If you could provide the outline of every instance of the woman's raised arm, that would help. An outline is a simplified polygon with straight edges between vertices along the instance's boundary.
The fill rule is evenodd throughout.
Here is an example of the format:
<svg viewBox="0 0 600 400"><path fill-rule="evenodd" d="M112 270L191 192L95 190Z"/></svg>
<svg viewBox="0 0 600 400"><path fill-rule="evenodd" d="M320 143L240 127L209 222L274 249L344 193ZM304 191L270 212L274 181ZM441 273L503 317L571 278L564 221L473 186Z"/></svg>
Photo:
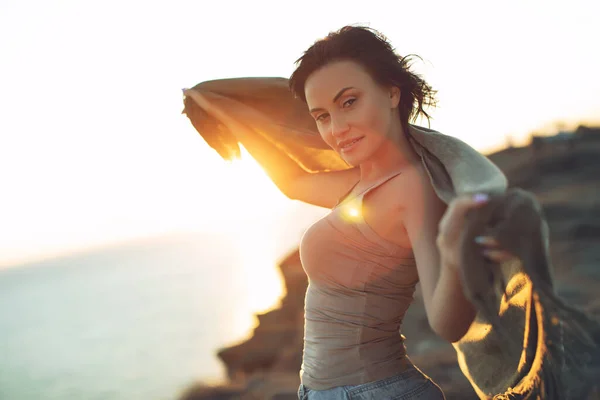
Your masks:
<svg viewBox="0 0 600 400"><path fill-rule="evenodd" d="M331 208L335 206L340 198L348 192L359 179L360 173L358 168L337 171L310 173L301 168L298 164L265 138L257 134L241 122L229 116L225 110L207 98L207 96L219 96L214 94L207 95L192 89L186 89L183 94L191 98L208 113L224 124L231 132L235 132L235 136L241 139L244 147L254 159L258 162L282 193L289 198L322 207Z"/></svg>

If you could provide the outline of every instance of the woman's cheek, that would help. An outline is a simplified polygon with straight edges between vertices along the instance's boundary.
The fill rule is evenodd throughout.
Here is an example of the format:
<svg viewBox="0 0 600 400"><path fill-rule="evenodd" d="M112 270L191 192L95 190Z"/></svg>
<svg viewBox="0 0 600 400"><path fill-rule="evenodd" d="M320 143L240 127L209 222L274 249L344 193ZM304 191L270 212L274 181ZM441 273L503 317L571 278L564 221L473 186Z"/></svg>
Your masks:
<svg viewBox="0 0 600 400"><path fill-rule="evenodd" d="M336 150L335 143L335 141L331 133L324 128L323 127L319 127L319 132L321 137L325 142L328 146L335 150Z"/></svg>
<svg viewBox="0 0 600 400"><path fill-rule="evenodd" d="M368 121L366 126L374 133L380 136L385 137L387 136L387 132L386 119L382 114L380 109L374 107L374 108L368 110L368 112L364 119Z"/></svg>
<svg viewBox="0 0 600 400"><path fill-rule="evenodd" d="M373 130L378 131L380 129L382 122L380 117L379 114L375 108L376 107L372 107L367 110L366 111L365 119L367 120L369 125Z"/></svg>

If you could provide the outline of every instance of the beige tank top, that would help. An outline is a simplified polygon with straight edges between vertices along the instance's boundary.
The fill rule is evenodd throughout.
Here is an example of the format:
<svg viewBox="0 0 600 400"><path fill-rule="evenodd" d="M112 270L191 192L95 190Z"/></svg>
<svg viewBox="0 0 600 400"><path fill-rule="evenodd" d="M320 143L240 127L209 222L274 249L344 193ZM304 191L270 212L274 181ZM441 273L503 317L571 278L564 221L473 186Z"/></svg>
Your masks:
<svg viewBox="0 0 600 400"><path fill-rule="evenodd" d="M303 236L300 245L301 262L309 280L305 301L305 323L303 361L300 375L302 383L310 389L323 390L339 386L363 384L392 376L405 370L410 363L406 357L404 338L400 332L402 319L412 300L418 276L412 250L387 241L377 234L362 217L362 199L368 192L381 185L401 172L397 172L380 180L364 191L341 201L330 213L310 227Z"/></svg>

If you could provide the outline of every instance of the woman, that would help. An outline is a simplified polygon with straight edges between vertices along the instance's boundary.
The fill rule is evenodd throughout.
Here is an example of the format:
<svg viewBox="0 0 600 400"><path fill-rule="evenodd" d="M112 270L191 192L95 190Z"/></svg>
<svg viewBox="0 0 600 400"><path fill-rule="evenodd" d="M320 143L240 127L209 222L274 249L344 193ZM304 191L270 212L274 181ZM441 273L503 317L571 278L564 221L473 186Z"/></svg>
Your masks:
<svg viewBox="0 0 600 400"><path fill-rule="evenodd" d="M485 194L456 199L447 207L436 195L420 159L406 137L409 121L420 115L429 117L422 107L435 104L432 88L411 71L405 58L400 58L382 35L371 29L362 27L345 27L312 45L299 60L289 82L292 92L305 101L324 141L352 167L346 170L309 174L279 152L269 152L264 145L253 146L251 139L243 145L260 164L279 166L266 171L282 192L290 198L333 210L307 230L300 244L301 261L310 281L306 294L304 351L299 399L381 399L396 398L444 399L441 389L413 365L407 356L400 330L402 319L413 298L415 285L420 280L428 320L434 332L449 342L456 342L466 333L475 315L474 307L464 296L458 273L461 263L457 242L467 210L487 202ZM185 91L204 109L226 124L229 129L243 136L245 128L196 91ZM498 262L511 257L491 238L479 238L486 256Z"/></svg>

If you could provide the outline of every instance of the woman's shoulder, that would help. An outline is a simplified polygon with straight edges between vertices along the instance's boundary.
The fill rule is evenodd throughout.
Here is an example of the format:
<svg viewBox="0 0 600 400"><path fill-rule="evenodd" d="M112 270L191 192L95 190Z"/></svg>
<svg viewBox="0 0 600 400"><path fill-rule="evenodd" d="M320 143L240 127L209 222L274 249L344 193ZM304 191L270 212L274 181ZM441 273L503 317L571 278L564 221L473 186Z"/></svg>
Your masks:
<svg viewBox="0 0 600 400"><path fill-rule="evenodd" d="M390 180L391 186L394 186L397 191L404 192L409 191L412 189L416 189L427 185L431 186L428 173L423 164L419 162L420 163L413 163L403 168L399 174L395 176Z"/></svg>
<svg viewBox="0 0 600 400"><path fill-rule="evenodd" d="M412 203L425 201L428 204L434 205L442 202L435 192L429 175L425 167L421 164L414 164L407 168L400 174L391 179L389 189L390 201L394 203L398 208L402 209L411 208Z"/></svg>

